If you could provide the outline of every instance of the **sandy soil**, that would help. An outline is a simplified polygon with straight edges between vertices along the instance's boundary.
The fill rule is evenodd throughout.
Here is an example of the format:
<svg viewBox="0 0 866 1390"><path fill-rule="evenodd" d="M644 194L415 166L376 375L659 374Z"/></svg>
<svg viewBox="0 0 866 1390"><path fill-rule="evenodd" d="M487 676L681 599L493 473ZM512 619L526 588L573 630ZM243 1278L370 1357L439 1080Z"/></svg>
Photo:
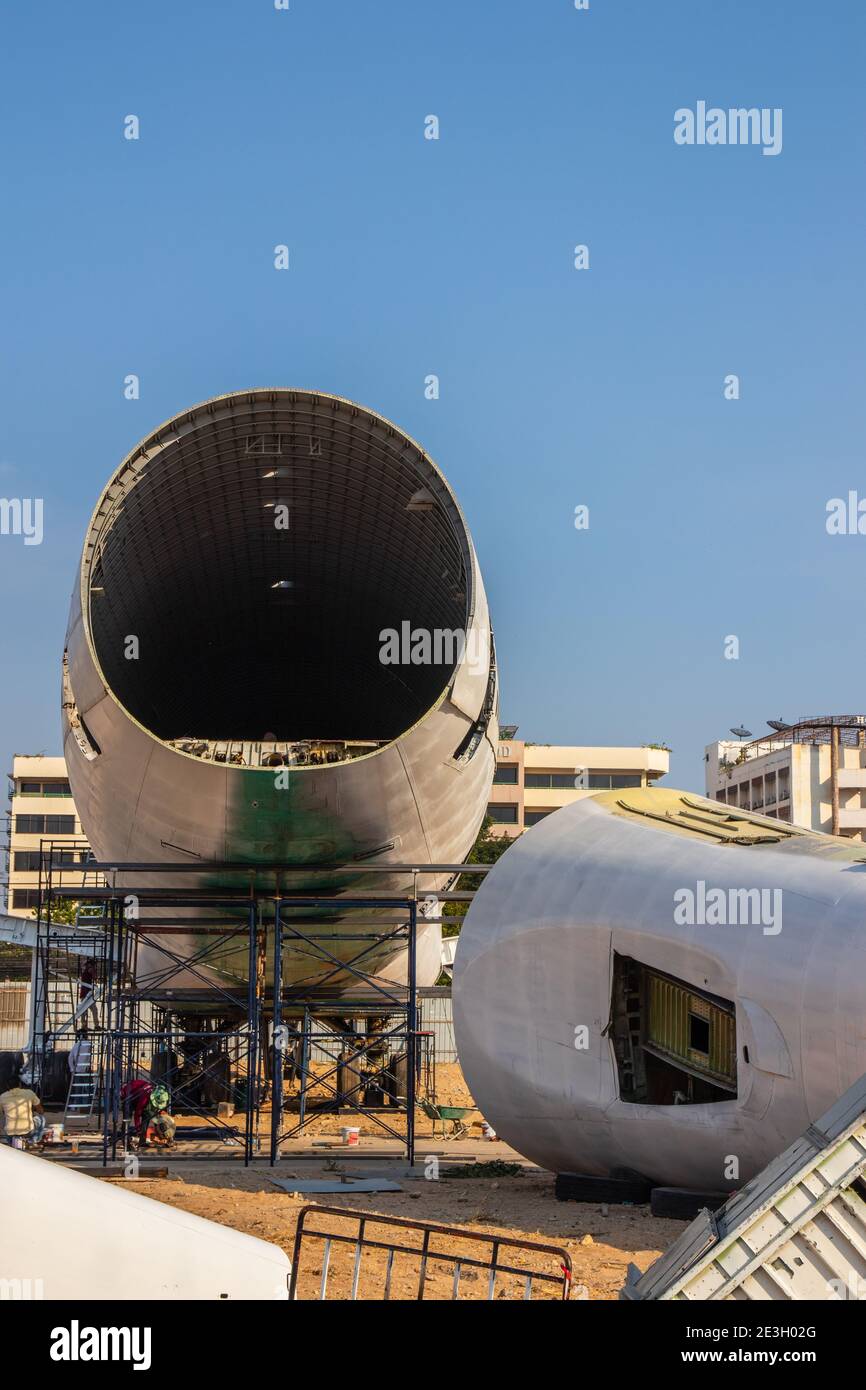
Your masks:
<svg viewBox="0 0 866 1390"><path fill-rule="evenodd" d="M407 1180L399 1193L351 1194L314 1198L290 1195L273 1186L260 1170L217 1171L192 1163L162 1179L136 1183L137 1192L280 1245L291 1256L299 1211L308 1203L453 1225L487 1234L523 1238L565 1248L573 1262L574 1297L615 1300L631 1261L643 1269L679 1235L684 1223L653 1218L648 1208L559 1203L553 1196L553 1176L531 1168L515 1176ZM386 1254L373 1250L364 1253L359 1295L363 1299L381 1299L385 1285ZM300 1264L299 1298L317 1297L322 1265L323 1241L310 1240ZM403 1299L416 1297L420 1259L404 1253L396 1258L392 1275L391 1298ZM343 1245L331 1257L328 1298L349 1297L354 1248ZM425 1297L451 1298L453 1263L438 1265L430 1263ZM488 1274L467 1268L461 1277L461 1298L486 1298ZM557 1257L538 1257L517 1251L513 1262L519 1269L543 1269L557 1274L561 1263ZM483 1259L482 1246L443 1238L434 1248ZM309 1164L284 1160L278 1171L281 1178L320 1176ZM503 1276L497 1285L498 1296L523 1297L523 1282ZM353 1235L355 1223L318 1218L316 1224ZM533 1297L556 1297L555 1287L536 1284ZM401 1243L416 1245L420 1236L398 1231ZM370 1228L367 1235L380 1240L385 1230Z"/></svg>
<svg viewBox="0 0 866 1390"><path fill-rule="evenodd" d="M405 1178L400 1144L388 1139L371 1118L351 1111L311 1115L303 1136L286 1144L275 1175L284 1180L390 1173L403 1189L394 1193L292 1194L272 1185L262 1164L245 1170L239 1162L204 1163L167 1150L168 1178L137 1180L133 1188L147 1196L277 1244L291 1256L300 1211L312 1204L314 1226L354 1238L357 1221L324 1216L323 1206L459 1227L465 1235L433 1238L431 1249L465 1257L460 1283L460 1298L487 1298L488 1274L467 1261L489 1259L490 1243L466 1239L474 1233L534 1241L564 1249L572 1257L574 1298L615 1300L632 1262L643 1270L678 1237L685 1223L654 1218L647 1207L588 1205L555 1201L552 1175L528 1165L501 1142L481 1139L481 1119L457 1064L441 1064L436 1069L437 1103L466 1108L467 1137L442 1142L441 1126L417 1111L416 1133L421 1155L432 1150L440 1158L426 1159L426 1178ZM332 1243L328 1280L328 1299L350 1298L355 1254L353 1240ZM388 1254L374 1248L363 1253L358 1296L371 1301L384 1297ZM324 1247L322 1238L308 1239L299 1262L299 1298L318 1298ZM390 1298L417 1298L421 1255L400 1253L391 1268ZM452 1297L454 1261L427 1260L425 1296L434 1300ZM516 1250L508 1258L519 1271L561 1274L561 1256ZM423 1236L407 1228L387 1229L368 1221L366 1236L375 1240L396 1239L415 1251ZM501 1276L496 1283L496 1297L524 1297L525 1277ZM360 1146L349 1151L339 1145L339 1130L349 1124L361 1128ZM532 1297L558 1297L557 1284L536 1282ZM382 1117L402 1134L405 1117L387 1108ZM271 1118L263 1107L260 1135L266 1152ZM476 1175L448 1177L449 1168L469 1163ZM297 1122L288 1093L284 1133ZM194 1117L177 1116L179 1125L202 1122ZM219 1152L218 1145L206 1144L201 1152ZM244 1124L239 1114L227 1123Z"/></svg>

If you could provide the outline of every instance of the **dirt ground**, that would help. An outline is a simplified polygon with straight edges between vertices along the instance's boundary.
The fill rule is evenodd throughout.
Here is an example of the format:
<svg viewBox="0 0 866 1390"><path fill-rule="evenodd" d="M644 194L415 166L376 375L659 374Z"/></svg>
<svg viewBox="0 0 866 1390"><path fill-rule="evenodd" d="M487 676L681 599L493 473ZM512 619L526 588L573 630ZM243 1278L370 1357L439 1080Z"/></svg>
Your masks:
<svg viewBox="0 0 866 1390"><path fill-rule="evenodd" d="M533 1281L532 1298L559 1297L563 1249L572 1258L572 1299L616 1300L631 1262L643 1270L680 1235L684 1222L654 1218L648 1207L566 1203L555 1200L553 1175L528 1164L501 1142L482 1138L481 1119L457 1064L440 1064L436 1070L437 1103L465 1108L462 1137L442 1140L442 1126L417 1111L416 1133L421 1176L407 1178L401 1143L387 1137L371 1117L351 1112L311 1114L302 1136L284 1143L281 1161L274 1170L258 1164L246 1170L238 1160L209 1162L183 1157L184 1147L150 1155L168 1166L167 1178L142 1178L128 1185L141 1194L274 1243L292 1255L299 1214L306 1205L317 1208L305 1224L350 1239L331 1243L326 1294L331 1301L351 1298L354 1271L356 1220L325 1216L325 1207L460 1227L461 1236L432 1236L425 1271L425 1298L452 1298L455 1259L436 1261L436 1252L462 1256L459 1291L461 1299L485 1299L489 1293L489 1273L470 1262L489 1260L491 1241L472 1239L473 1235L532 1241L557 1248L544 1254L500 1247L499 1263L510 1263L521 1275L497 1275L495 1297L523 1298L527 1273L546 1273L554 1279ZM404 1250L390 1264L389 1298L417 1298L423 1234L410 1228L388 1229L368 1219L365 1236L374 1240L397 1240ZM390 1176L402 1186L399 1192L360 1193L349 1191L314 1196L282 1190L269 1180L270 1174L284 1181L316 1179L339 1181L341 1176ZM389 1277L388 1252L376 1248L363 1251L357 1296L368 1301L383 1298ZM321 1237L306 1238L298 1266L298 1298L319 1297L325 1243ZM340 1145L340 1130L349 1124L361 1127L360 1146L348 1150ZM405 1116L386 1108L381 1117L402 1134ZM270 1116L263 1106L261 1139L265 1153L269 1138ZM289 1131L297 1121L288 1095L283 1130ZM179 1128L201 1121L178 1115ZM206 1149L219 1158L219 1148L206 1144ZM244 1124L240 1114L227 1123Z"/></svg>
<svg viewBox="0 0 866 1390"><path fill-rule="evenodd" d="M683 1228L682 1222L653 1218L648 1208L560 1203L553 1198L553 1176L533 1168L512 1176L402 1180L402 1192L313 1197L282 1192L258 1170L215 1171L199 1164L171 1169L168 1178L136 1182L136 1192L274 1243L291 1255L299 1211L308 1203L459 1226L488 1235L523 1238L564 1248L573 1261L573 1297L603 1300L616 1299L630 1261L643 1270L670 1245ZM387 1256L373 1249L364 1253L359 1297L378 1300L384 1293ZM324 1242L315 1239L305 1251L300 1266L299 1298L318 1297ZM332 1255L327 1296L333 1299L349 1297L354 1247L346 1245ZM394 1263L390 1296L398 1300L417 1296L419 1259L404 1253ZM429 1265L426 1298L451 1298L453 1262L436 1267ZM460 1297L487 1297L487 1275L466 1267L461 1277ZM560 1259L515 1252L514 1265L559 1273ZM477 1258L484 1257L481 1245L442 1238L435 1248ZM307 1165L284 1160L277 1171L282 1178L315 1176ZM523 1285L504 1276L497 1283L498 1296L523 1297ZM536 1284L532 1297L556 1297L555 1286ZM337 1232L354 1235L355 1223L325 1222ZM398 1232L402 1243L415 1245L419 1238L410 1232ZM370 1227L367 1234L381 1240L384 1230Z"/></svg>

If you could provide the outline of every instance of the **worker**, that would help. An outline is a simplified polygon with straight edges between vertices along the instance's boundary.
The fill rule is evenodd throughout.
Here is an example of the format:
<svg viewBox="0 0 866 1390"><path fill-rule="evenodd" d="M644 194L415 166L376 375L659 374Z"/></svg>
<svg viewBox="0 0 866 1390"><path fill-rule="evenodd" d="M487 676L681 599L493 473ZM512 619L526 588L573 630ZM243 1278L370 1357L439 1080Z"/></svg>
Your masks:
<svg viewBox="0 0 866 1390"><path fill-rule="evenodd" d="M79 975L78 1006L78 1012L85 1012L90 1014L94 1026L98 1028L100 1023L99 1014L95 999L95 988L97 981L97 961L93 958L85 958L81 966Z"/></svg>
<svg viewBox="0 0 866 1390"><path fill-rule="evenodd" d="M37 1094L30 1089L22 1086L20 1075L13 1078L10 1087L0 1095L0 1138L8 1145L20 1148L31 1145L41 1148L44 1143L45 1120L43 1107Z"/></svg>
<svg viewBox="0 0 866 1390"><path fill-rule="evenodd" d="M172 1143L177 1125L167 1109L170 1103L170 1093L164 1085L158 1084L153 1087L146 1105L144 1125L144 1143L149 1146L152 1134L154 1143L167 1145Z"/></svg>
<svg viewBox="0 0 866 1390"><path fill-rule="evenodd" d="M135 1139L142 1144L146 1138L148 1122L147 1107L154 1087L152 1083L140 1078L135 1078L122 1086L120 1092L121 1103L124 1107L128 1105L131 1109Z"/></svg>

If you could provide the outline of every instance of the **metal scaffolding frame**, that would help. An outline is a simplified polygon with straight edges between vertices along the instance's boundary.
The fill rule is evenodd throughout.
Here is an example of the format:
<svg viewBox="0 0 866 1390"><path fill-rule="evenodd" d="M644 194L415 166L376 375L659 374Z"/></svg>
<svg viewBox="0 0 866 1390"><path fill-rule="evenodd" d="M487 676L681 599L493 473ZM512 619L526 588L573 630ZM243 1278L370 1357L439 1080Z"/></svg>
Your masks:
<svg viewBox="0 0 866 1390"><path fill-rule="evenodd" d="M31 1035L33 1046L31 1063L34 1082L43 1087L48 1079L49 1059L59 1042L74 1043L80 1025L85 1024L97 1050L104 1048L105 1005L103 988L110 975L111 937L105 912L98 904L90 911L76 914L76 922L66 922L58 911L59 903L80 893L82 879L99 877L88 863L84 866L69 859L70 850L87 849L86 842L45 839L39 843L39 896L31 977ZM73 968L82 957L92 962L94 968L92 980L85 983L83 970ZM68 884L70 874L77 882Z"/></svg>
<svg viewBox="0 0 866 1390"><path fill-rule="evenodd" d="M105 1083L102 1142L102 1164L128 1151L131 1124L124 1116L124 1087L137 1078L163 1082L187 1115L197 1116L215 1140L242 1143L245 1167L254 1157L260 1093L260 1031L263 1003L258 965L261 934L257 903L250 897L243 918L232 923L220 918L181 924L175 916L142 922L119 913L117 960L123 964L108 1000L108 1066ZM192 1082L178 1065L173 1044L180 1039L185 1053L204 1054L208 1061L193 1078L199 1088L213 1076L220 1058L232 1056L236 1076L245 1078L233 1088L237 1099L241 1084L244 1097L244 1135L192 1095ZM224 989L203 972L210 958L231 939L244 944L249 969L246 992ZM136 959L143 943L162 957L163 967L140 984ZM205 937L204 944L188 956L172 949L162 937L180 934ZM183 899L184 907L201 906L218 910L225 900L216 893ZM191 975L202 984L201 990L177 984L180 974ZM174 907L170 892L150 900L153 906ZM150 1077L143 1077L142 1056L148 1056ZM149 1027L142 1016L145 1004L150 1006L151 1021ZM202 1026L190 1026L187 1009ZM193 1138L193 1133L179 1129L179 1137Z"/></svg>
<svg viewBox="0 0 866 1390"><path fill-rule="evenodd" d="M424 896L468 903L473 892L445 891L419 896L419 876L487 872L485 865L176 863L91 863L99 882L74 889L75 900L89 906L91 923L99 920L103 942L100 1106L103 1166L128 1151L131 1124L123 1115L123 1087L148 1070L182 1101L183 1114L201 1117L208 1136L242 1147L244 1166L266 1156L272 1166L280 1160L282 1144L302 1134L314 1110L342 1110L362 1116L386 1136L403 1141L408 1162L415 1160L415 1113L422 1067L429 1086L434 1073L432 1036L423 1029L417 979L417 934ZM411 893L289 892L283 887L287 875L324 876L329 883L340 868L359 873L411 874ZM53 904L71 894L49 844L40 874L40 934L51 940ZM228 1094L243 1098L243 1132L194 1098L215 1074L235 1077ZM221 985L207 964L233 940L246 954L246 981L237 989ZM246 891L178 886L151 887L153 876L192 873L211 876L240 875L248 880ZM395 983L379 974L383 946L395 957L405 950L406 984ZM297 1122L291 1123L285 1092L286 1063L297 1082ZM144 944L165 963L142 977L138 958ZM310 968L302 979L286 979L286 960L307 958ZM261 1120L270 1094L270 1134L266 1155L262 1153ZM55 1036L45 1026L39 1044L44 1066ZM172 949L173 936L201 938L201 946ZM176 1141L202 1137L202 1129L177 1128ZM328 913L344 918L339 934L326 930ZM191 1082L174 1046L194 1059ZM314 1067L315 1054L326 1056L325 1066ZM328 1055L334 1045L343 1049L337 1058ZM402 1132L392 1121L404 1116Z"/></svg>
<svg viewBox="0 0 866 1390"><path fill-rule="evenodd" d="M422 1036L418 1027L417 960L417 899L388 896L370 899L298 898L275 898L273 987L274 1059L270 1163L278 1161L281 1143L303 1132L311 1090L324 1087L336 1103L366 1116L392 1138L404 1138L363 1100L367 1089L383 1089L387 1068L374 1062L371 1054L385 1043L402 1045L406 1059L406 1096L394 1093L395 1107L406 1114L406 1156L410 1165L415 1159L415 1102ZM297 921L282 918L285 908L302 908L314 911L333 907L339 901L340 909L395 910L407 920L389 924L385 932L368 931L340 937L362 943L350 960L339 960L323 943L321 935L300 931ZM352 1066L360 1078L349 1090L340 1085L340 1062L322 1074L311 1074L309 1053L315 1041L323 1042L328 1034L314 1032L315 1018L336 1010L341 1018L361 1017L382 1019L386 1031L375 1030L352 1053ZM307 989L296 983L285 993L282 976L283 949L290 943L302 943L315 963L331 966L324 984L348 972L357 993L336 1001L324 997L322 980ZM299 1122L283 1133L283 1089L275 1080L283 1077L287 1035L281 1021L302 1006ZM407 954L407 983L404 988L367 972L362 961L376 947L388 942L405 943ZM360 1069L361 1058L374 1063L373 1075ZM349 1029L337 1034L341 1041L350 1042ZM400 1022L390 1026L395 1015Z"/></svg>

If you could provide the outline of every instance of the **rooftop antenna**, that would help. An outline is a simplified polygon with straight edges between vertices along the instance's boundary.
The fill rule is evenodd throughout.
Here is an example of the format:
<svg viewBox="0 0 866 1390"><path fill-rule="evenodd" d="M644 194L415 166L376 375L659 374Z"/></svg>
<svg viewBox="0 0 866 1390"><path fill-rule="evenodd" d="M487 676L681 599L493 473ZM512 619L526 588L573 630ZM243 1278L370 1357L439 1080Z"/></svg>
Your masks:
<svg viewBox="0 0 866 1390"><path fill-rule="evenodd" d="M785 721L779 720L768 720L767 723L769 727L778 732L784 732L792 727Z"/></svg>
<svg viewBox="0 0 866 1390"><path fill-rule="evenodd" d="M742 726L737 727L732 727L729 731L741 740L752 737L751 731Z"/></svg>

